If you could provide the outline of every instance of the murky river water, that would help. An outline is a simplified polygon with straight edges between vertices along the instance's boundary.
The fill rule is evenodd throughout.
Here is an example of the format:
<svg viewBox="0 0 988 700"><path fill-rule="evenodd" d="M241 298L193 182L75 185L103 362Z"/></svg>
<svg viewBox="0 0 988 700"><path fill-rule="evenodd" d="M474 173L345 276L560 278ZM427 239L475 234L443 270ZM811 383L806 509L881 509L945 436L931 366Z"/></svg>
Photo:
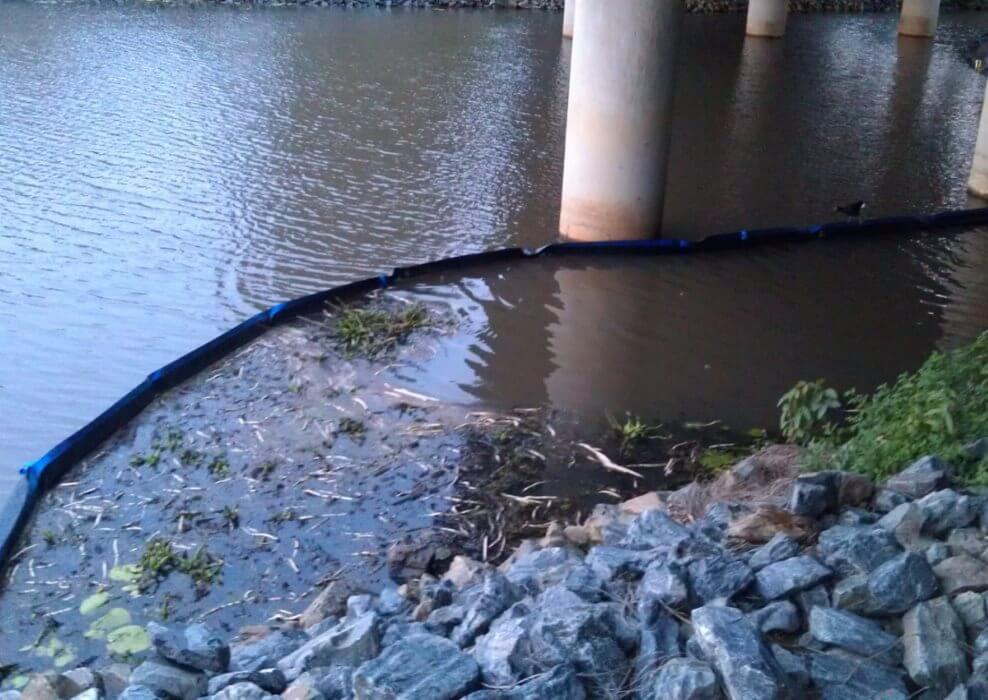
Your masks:
<svg viewBox="0 0 988 700"><path fill-rule="evenodd" d="M536 245L554 238L561 177L569 46L560 39L561 16L547 13L490 12L168 9L0 5L0 466L0 498L19 464L40 455L157 368L264 306L402 264L505 245ZM421 288L465 310L468 330L415 376L422 386L452 398L498 405L547 402L599 417L603 410L724 418L737 425L770 422L775 397L797 378L821 376L862 389L917 364L932 348L953 344L988 326L988 232L974 231L961 236L767 249L751 254L670 260L548 263L468 274ZM669 233L690 238L725 229L827 220L835 204L865 198L875 214L961 207L985 81L959 59L958 45L988 28L988 14L947 14L936 42L895 39L894 16L794 16L784 42L744 41L741 17L688 18L680 67L666 223Z"/></svg>

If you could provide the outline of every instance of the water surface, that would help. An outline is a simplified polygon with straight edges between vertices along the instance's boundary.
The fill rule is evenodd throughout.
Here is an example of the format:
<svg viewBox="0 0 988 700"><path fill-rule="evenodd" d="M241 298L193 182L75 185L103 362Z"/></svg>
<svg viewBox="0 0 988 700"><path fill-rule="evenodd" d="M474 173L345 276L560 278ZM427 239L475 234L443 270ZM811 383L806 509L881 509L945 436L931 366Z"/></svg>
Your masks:
<svg viewBox="0 0 988 700"><path fill-rule="evenodd" d="M91 418L153 370L269 304L408 263L503 245L537 245L555 237L561 176L569 46L560 39L561 15L541 12L176 9L42 6L0 3L0 466L0 494L20 464L36 457ZM467 400L500 405L543 400L592 413L600 407L768 422L772 399L795 377L821 375L865 387L917 364L929 350L965 339L984 324L984 232L953 240L890 241L635 265L630 273L606 263L479 272L439 293L472 298L473 340L463 335L463 362L427 368L420 381ZM689 17L682 43L666 221L668 234L695 238L718 230L828 220L835 204L865 198L876 215L967 206L965 186L985 81L962 64L957 49L967 37L988 30L986 14L946 14L936 42L896 39L894 15L793 15L785 41L744 40L742 17Z"/></svg>

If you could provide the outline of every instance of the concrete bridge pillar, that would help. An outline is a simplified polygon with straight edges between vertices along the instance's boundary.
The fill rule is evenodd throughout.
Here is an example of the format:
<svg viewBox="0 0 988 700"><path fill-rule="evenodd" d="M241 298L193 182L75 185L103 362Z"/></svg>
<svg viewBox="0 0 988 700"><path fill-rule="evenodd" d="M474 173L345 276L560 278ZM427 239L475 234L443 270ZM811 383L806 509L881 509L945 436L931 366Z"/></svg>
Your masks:
<svg viewBox="0 0 988 700"><path fill-rule="evenodd" d="M980 120L974 158L968 184L968 189L971 194L983 199L988 199L988 89L986 89Z"/></svg>
<svg viewBox="0 0 988 700"><path fill-rule="evenodd" d="M670 136L676 52L683 8L683 0L622 0L611 3L594 0L575 3L575 24L581 28L573 42L571 63L560 230L564 238L587 241L654 237L660 234Z"/></svg>
<svg viewBox="0 0 988 700"><path fill-rule="evenodd" d="M575 8L577 0L565 0L563 20L563 37L566 38L572 39L574 34L574 30Z"/></svg>
<svg viewBox="0 0 988 700"><path fill-rule="evenodd" d="M747 36L775 38L782 37L785 32L787 13L787 0L749 0L746 31Z"/></svg>
<svg viewBox="0 0 988 700"><path fill-rule="evenodd" d="M904 36L925 37L934 37L937 28L940 0L903 0L899 25L899 34Z"/></svg>

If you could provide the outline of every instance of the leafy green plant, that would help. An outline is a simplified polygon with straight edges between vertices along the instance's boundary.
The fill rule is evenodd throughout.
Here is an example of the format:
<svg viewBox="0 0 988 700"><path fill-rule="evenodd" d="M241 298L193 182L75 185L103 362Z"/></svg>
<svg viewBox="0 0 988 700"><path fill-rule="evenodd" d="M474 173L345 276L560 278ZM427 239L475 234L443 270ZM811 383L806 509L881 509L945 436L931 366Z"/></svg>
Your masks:
<svg viewBox="0 0 988 700"><path fill-rule="evenodd" d="M893 384L880 386L871 396L861 398L848 423L849 440L830 449L836 466L864 472L876 478L883 478L895 473L917 458L930 454L939 456L954 465L956 480L968 484L988 484L988 465L970 455L965 446L988 435L988 331L970 345L945 353L934 353L915 373L903 373ZM816 452L826 450L827 446L820 446Z"/></svg>
<svg viewBox="0 0 988 700"><path fill-rule="evenodd" d="M784 437L791 442L806 445L816 439L831 437L835 433L834 414L842 408L842 403L836 390L825 385L821 379L814 382L800 381L781 397L777 405L781 409L780 418L780 428Z"/></svg>
<svg viewBox="0 0 988 700"><path fill-rule="evenodd" d="M612 430L619 440L622 453L626 453L636 444L648 439L658 438L660 426L649 425L636 416L626 413L624 421L619 421L609 414L605 415Z"/></svg>
<svg viewBox="0 0 988 700"><path fill-rule="evenodd" d="M789 440L810 446L803 467L814 470L833 468L862 472L876 479L885 479L924 455L936 455L952 464L955 478L961 485L988 484L988 462L969 453L966 446L988 435L988 332L984 332L974 343L949 352L932 354L918 370L900 375L894 383L881 386L870 396L852 395L845 403L852 406L845 424L839 428L830 423L830 413L840 406L835 393L816 382L812 385L802 382L779 401L783 411L781 423L784 434Z"/></svg>

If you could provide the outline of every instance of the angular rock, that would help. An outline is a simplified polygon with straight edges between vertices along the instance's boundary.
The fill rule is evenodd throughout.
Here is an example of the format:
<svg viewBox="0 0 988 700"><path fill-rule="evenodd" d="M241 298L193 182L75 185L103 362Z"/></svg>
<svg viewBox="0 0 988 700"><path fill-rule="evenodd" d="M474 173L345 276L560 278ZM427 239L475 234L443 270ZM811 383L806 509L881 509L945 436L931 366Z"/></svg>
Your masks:
<svg viewBox="0 0 988 700"><path fill-rule="evenodd" d="M876 491L872 504L872 509L878 513L886 513L890 512L900 505L910 502L910 498L898 492L887 489L880 489Z"/></svg>
<svg viewBox="0 0 988 700"><path fill-rule="evenodd" d="M711 667L705 663L687 658L676 658L666 663L657 673L651 687L643 690L640 697L652 700L718 700L722 697L716 675Z"/></svg>
<svg viewBox="0 0 988 700"><path fill-rule="evenodd" d="M598 545L590 550L584 561L587 565L605 581L609 581L619 578L640 578L650 562L659 556L651 551L636 550L606 545Z"/></svg>
<svg viewBox="0 0 988 700"><path fill-rule="evenodd" d="M385 648L405 637L414 634L428 634L429 630L423 623L415 622L394 621L387 628L381 639L381 648Z"/></svg>
<svg viewBox="0 0 988 700"><path fill-rule="evenodd" d="M546 587L563 581L571 570L582 564L583 559L580 553L569 547L553 547L535 551L525 555L514 561L505 573L508 581L526 590L529 594L536 595Z"/></svg>
<svg viewBox="0 0 988 700"><path fill-rule="evenodd" d="M690 563L688 567L689 584L694 597L704 604L719 598L730 599L750 585L754 579L752 570L742 559L727 553L720 552L711 556L703 557Z"/></svg>
<svg viewBox="0 0 988 700"><path fill-rule="evenodd" d="M868 584L869 576L865 574L855 574L839 581L833 588L832 597L832 607L858 612L862 612L868 608L869 597Z"/></svg>
<svg viewBox="0 0 988 700"><path fill-rule="evenodd" d="M794 697L801 697L800 693L803 693L810 683L810 678L806 660L803 656L778 645L772 645L770 649L777 663L782 669L785 675L788 687L792 688L795 692L789 694Z"/></svg>
<svg viewBox="0 0 988 700"><path fill-rule="evenodd" d="M0 691L0 700L21 700L21 692L18 690L9 690L5 691ZM153 700L154 696L149 692L149 700Z"/></svg>
<svg viewBox="0 0 988 700"><path fill-rule="evenodd" d="M462 700L585 700L586 696L582 683L571 667L567 666L558 666L550 671L506 689L500 690L482 690L466 696Z"/></svg>
<svg viewBox="0 0 988 700"><path fill-rule="evenodd" d="M664 512L656 509L647 511L635 518L629 525L627 533L621 542L622 547L639 550L661 548L675 549L691 539L692 535L686 527L673 520Z"/></svg>
<svg viewBox="0 0 988 700"><path fill-rule="evenodd" d="M948 545L941 543L934 543L925 550L925 557L927 561L931 566L935 566L940 563L951 557L952 554Z"/></svg>
<svg viewBox="0 0 988 700"><path fill-rule="evenodd" d="M830 608L814 608L810 615L810 634L820 642L871 658L889 665L898 665L902 658L902 648L897 637L886 632L874 622L850 613Z"/></svg>
<svg viewBox="0 0 988 700"><path fill-rule="evenodd" d="M966 630L976 636L986 625L988 618L986 611L985 599L983 595L975 592L964 592L953 598L952 604L962 621Z"/></svg>
<svg viewBox="0 0 988 700"><path fill-rule="evenodd" d="M693 610L692 617L694 636L705 657L717 671L730 698L739 700L743 698L763 698L767 700L776 700L785 696L784 674L753 624L737 609L725 607L707 606Z"/></svg>
<svg viewBox="0 0 988 700"><path fill-rule="evenodd" d="M464 604L455 604L440 608L432 612L427 619L425 623L425 628L430 632L445 637L449 637L453 630L459 626L463 621L466 615L466 608Z"/></svg>
<svg viewBox="0 0 988 700"><path fill-rule="evenodd" d="M54 679L54 685L59 696L65 698L72 698L91 689L102 690L102 678L90 669L85 667L81 667L58 674Z"/></svg>
<svg viewBox="0 0 988 700"><path fill-rule="evenodd" d="M598 602L604 598L604 581L591 567L582 564L569 571L563 582L563 586L587 602Z"/></svg>
<svg viewBox="0 0 988 700"><path fill-rule="evenodd" d="M947 543L953 555L968 554L977 558L982 558L988 548L988 543L981 534L980 530L972 527L966 528L959 528L950 532L947 537Z"/></svg>
<svg viewBox="0 0 988 700"><path fill-rule="evenodd" d="M272 694L279 694L285 690L287 683L283 673L279 669L272 668L253 671L237 671L216 676L209 679L208 688L208 695L214 695L226 687L239 683L251 683Z"/></svg>
<svg viewBox="0 0 988 700"><path fill-rule="evenodd" d="M887 560L899 554L902 550L892 533L877 526L836 526L823 531L818 539L817 550L824 563L843 577L858 573L869 573Z"/></svg>
<svg viewBox="0 0 988 700"><path fill-rule="evenodd" d="M378 613L383 617L393 617L405 614L409 612L412 606L410 601L399 593L397 589L391 586L386 586L381 592L376 602L375 606Z"/></svg>
<svg viewBox="0 0 988 700"><path fill-rule="evenodd" d="M456 555L453 559L448 570L444 574L442 578L451 582L456 586L456 588L461 590L480 581L484 572L488 567L482 563L462 555Z"/></svg>
<svg viewBox="0 0 988 700"><path fill-rule="evenodd" d="M311 698L327 700L349 700L353 697L352 684L353 668L342 666L337 666L330 668L314 669L303 674L296 679L282 695L285 700L307 700Z"/></svg>
<svg viewBox="0 0 988 700"><path fill-rule="evenodd" d="M830 577L832 573L831 569L821 564L813 557L801 555L772 564L759 571L755 576L757 589L760 595L766 600L775 600L799 591L810 589Z"/></svg>
<svg viewBox="0 0 988 700"><path fill-rule="evenodd" d="M655 676L659 669L669 660L680 656L681 651L679 641L680 630L678 624L671 615L664 615L656 620L654 624L639 630L639 643L634 666L635 670L634 678L636 687L646 688L652 685Z"/></svg>
<svg viewBox="0 0 988 700"><path fill-rule="evenodd" d="M454 700L476 688L480 679L480 670L476 661L470 656L462 652L455 643L434 635L413 635L387 648L380 656L361 665L353 675L353 686L355 697L359 700Z"/></svg>
<svg viewBox="0 0 988 700"><path fill-rule="evenodd" d="M679 609L688 601L688 589L678 566L661 559L654 562L646 570L638 589L638 616L646 624L650 624L661 614L670 609Z"/></svg>
<svg viewBox="0 0 988 700"><path fill-rule="evenodd" d="M230 649L224 638L205 624L200 623L191 625L185 628L169 628L152 622L147 624L147 630L154 648L160 656L177 664L199 670L215 673L224 673L228 669L230 660Z"/></svg>
<svg viewBox="0 0 988 700"><path fill-rule="evenodd" d="M379 623L376 613L370 612L353 619L341 621L337 626L321 635L312 639L296 651L279 661L277 667L289 682L293 681L306 671L315 668L339 665L355 666L376 656L379 651Z"/></svg>
<svg viewBox="0 0 988 700"><path fill-rule="evenodd" d="M308 640L307 634L299 630L276 630L258 640L231 645L230 669L234 671L251 671L274 667L279 660L295 651Z"/></svg>
<svg viewBox="0 0 988 700"><path fill-rule="evenodd" d="M158 696L148 687L141 685L129 685L123 689L117 700L158 700Z"/></svg>
<svg viewBox="0 0 988 700"><path fill-rule="evenodd" d="M793 483L789 500L789 510L795 514L815 518L836 510L838 501L838 486L839 474L835 472L821 472L812 474L803 474L797 477Z"/></svg>
<svg viewBox="0 0 988 700"><path fill-rule="evenodd" d="M462 621L450 635L451 640L463 647L471 645L478 635L486 631L492 621L514 603L521 598L520 590L498 571L492 571L485 574L478 594L474 596L467 607Z"/></svg>
<svg viewBox="0 0 988 700"><path fill-rule="evenodd" d="M423 574L443 571L447 569L452 556L450 549L437 538L435 533L425 533L419 536L408 536L390 546L387 555L388 573L391 580L399 584L420 578Z"/></svg>
<svg viewBox="0 0 988 700"><path fill-rule="evenodd" d="M831 605L830 596L825 586L821 584L807 590L798 592L794 597L798 607L799 607L804 619L808 619L809 614L813 607L828 607Z"/></svg>
<svg viewBox="0 0 988 700"><path fill-rule="evenodd" d="M988 653L988 631L982 631L977 637L974 644L974 651L975 655L980 656Z"/></svg>
<svg viewBox="0 0 988 700"><path fill-rule="evenodd" d="M90 688L72 697L71 700L100 700L101 696L100 691L96 688Z"/></svg>
<svg viewBox="0 0 988 700"><path fill-rule="evenodd" d="M524 661L527 650L527 634L532 614L532 610L529 604L522 602L514 605L504 614L494 621L488 632L477 639L473 652L473 656L479 664L484 682L493 686L508 686L519 680L518 668L524 668Z"/></svg>
<svg viewBox="0 0 988 700"><path fill-rule="evenodd" d="M874 484L871 479L863 475L850 472L840 472L838 480L838 505L844 507L850 507L865 506L871 498L875 489Z"/></svg>
<svg viewBox="0 0 988 700"><path fill-rule="evenodd" d="M967 591L981 592L988 591L988 566L984 562L969 555L959 555L947 559L932 567L940 582L942 591L946 594L952 596Z"/></svg>
<svg viewBox="0 0 988 700"><path fill-rule="evenodd" d="M749 613L748 616L760 631L765 634L773 632L795 633L801 628L801 616L799 610L792 602L786 600L770 603L762 608Z"/></svg>
<svg viewBox="0 0 988 700"><path fill-rule="evenodd" d="M911 678L920 686L926 686L948 692L958 684L962 684L967 680L969 673L964 651L964 631L962 622L946 598L939 598L918 604L903 617L904 664Z"/></svg>
<svg viewBox="0 0 988 700"><path fill-rule="evenodd" d="M835 649L822 653L813 653L809 655L809 670L812 681L818 687L822 689L824 698L838 700L875 700L881 698L900 700L908 697L908 693L902 672L875 661L839 649Z"/></svg>
<svg viewBox="0 0 988 700"><path fill-rule="evenodd" d="M179 667L166 661L152 660L147 660L133 670L130 680L131 685L138 685L145 686L160 698L171 698L175 700L193 700L200 697L206 692L208 684L205 674Z"/></svg>
<svg viewBox="0 0 988 700"><path fill-rule="evenodd" d="M769 565L798 555L800 550L799 543L794 539L782 533L778 533L768 542L753 552L748 562L750 567L756 572Z"/></svg>
<svg viewBox="0 0 988 700"><path fill-rule="evenodd" d="M374 598L368 594L359 594L348 597L346 605L346 613L345 617L350 618L357 617L370 611L374 608Z"/></svg>
<svg viewBox="0 0 988 700"><path fill-rule="evenodd" d="M926 518L921 508L915 502L909 502L898 506L881 518L878 522L878 526L890 531L894 534L896 540L903 547L908 549L923 548L929 545L929 541L923 538L922 533Z"/></svg>
<svg viewBox="0 0 988 700"><path fill-rule="evenodd" d="M616 692L622 685L629 671L630 665L623 647L637 642L637 633L633 640L626 637L627 631L617 626L613 608L605 604L590 605L562 587L549 587L536 602L529 630L529 667L521 670L527 675L547 671L561 664L572 664L579 675L587 679L588 690L605 696Z"/></svg>
<svg viewBox="0 0 988 700"><path fill-rule="evenodd" d="M917 603L932 598L938 594L939 584L934 572L923 556L913 552L906 552L889 560L874 570L868 578L868 589L869 599L867 607L868 614L887 615L904 613Z"/></svg>
<svg viewBox="0 0 988 700"><path fill-rule="evenodd" d="M213 696L212 700L274 700L275 697L259 687L249 682L242 682L225 687Z"/></svg>
<svg viewBox="0 0 988 700"><path fill-rule="evenodd" d="M341 617L345 612L347 599L352 595L359 592L354 585L342 578L328 583L313 600L301 615L299 623L304 628L308 628L329 617Z"/></svg>
<svg viewBox="0 0 988 700"><path fill-rule="evenodd" d="M583 524L591 542L597 544L616 545L627 533L627 521L631 519L631 514L622 513L618 506L610 504L597 504Z"/></svg>
<svg viewBox="0 0 988 700"><path fill-rule="evenodd" d="M937 490L945 488L949 485L949 467L936 457L929 456L920 459L898 474L888 479L885 485L887 489L893 490L913 499L919 499Z"/></svg>
<svg viewBox="0 0 988 700"><path fill-rule="evenodd" d="M860 525L872 525L877 523L880 516L876 513L858 508L849 508L841 511L835 524L859 526Z"/></svg>
<svg viewBox="0 0 988 700"><path fill-rule="evenodd" d="M100 680L100 685L108 696L113 697L119 696L129 684L129 679L131 672L131 668L127 664L119 663L114 663L107 666L99 668L98 673Z"/></svg>
<svg viewBox="0 0 988 700"><path fill-rule="evenodd" d="M950 489L945 489L928 494L917 502L925 517L924 531L937 537L943 537L952 530L966 527L977 520L981 506L982 501L975 497L959 493Z"/></svg>
<svg viewBox="0 0 988 700"><path fill-rule="evenodd" d="M22 690L21 695L22 700L58 700L59 698L57 691L50 678L40 674L36 674L31 676L28 682Z"/></svg>

